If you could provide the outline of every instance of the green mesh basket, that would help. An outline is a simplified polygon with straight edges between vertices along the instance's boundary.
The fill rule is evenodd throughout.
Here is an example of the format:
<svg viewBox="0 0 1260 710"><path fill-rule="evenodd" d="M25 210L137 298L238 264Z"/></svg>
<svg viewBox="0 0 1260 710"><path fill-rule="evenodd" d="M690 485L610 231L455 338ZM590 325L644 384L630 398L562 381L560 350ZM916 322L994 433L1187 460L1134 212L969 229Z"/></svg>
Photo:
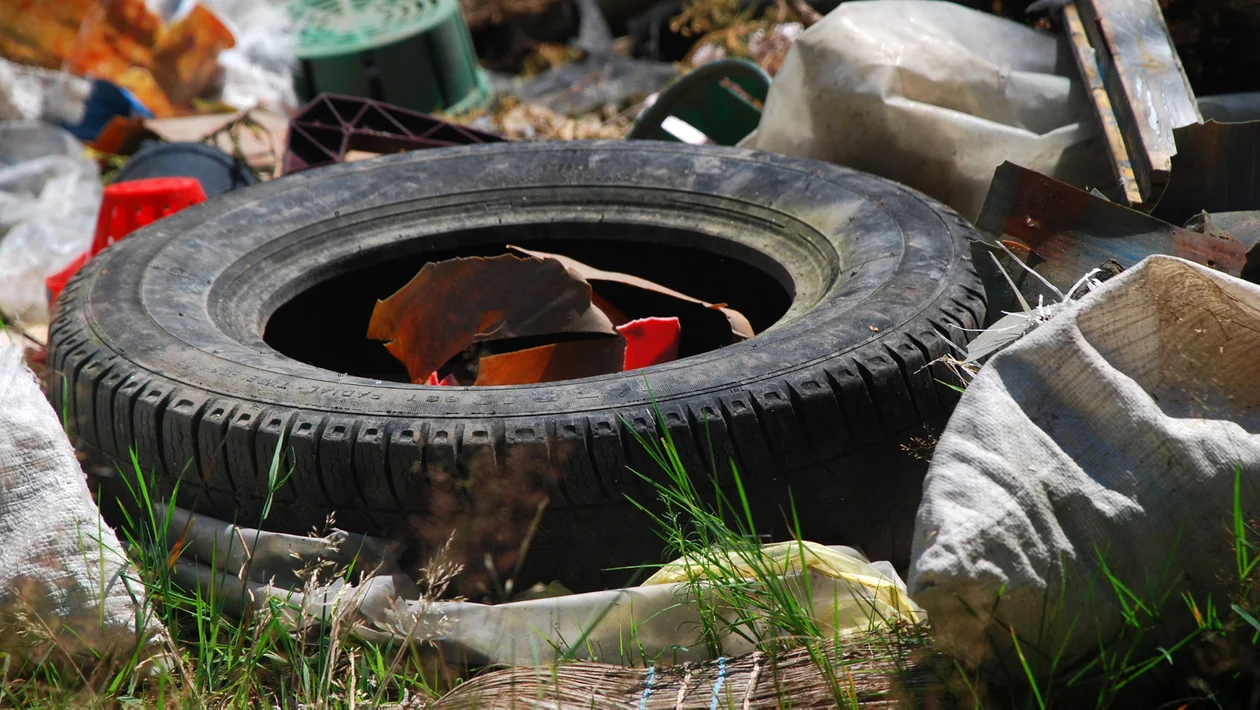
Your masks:
<svg viewBox="0 0 1260 710"><path fill-rule="evenodd" d="M304 61L297 91L307 100L320 93L337 93L369 98L424 112L442 111L459 113L487 103L491 94L488 75L478 66L471 39L457 0L293 0L289 7L298 31L298 56Z"/></svg>

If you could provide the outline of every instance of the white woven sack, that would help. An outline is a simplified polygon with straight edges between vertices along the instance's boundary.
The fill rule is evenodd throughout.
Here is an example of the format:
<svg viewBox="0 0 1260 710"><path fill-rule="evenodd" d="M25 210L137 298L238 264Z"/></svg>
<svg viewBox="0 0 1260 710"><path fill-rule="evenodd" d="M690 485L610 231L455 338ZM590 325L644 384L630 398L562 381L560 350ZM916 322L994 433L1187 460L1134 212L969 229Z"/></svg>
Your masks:
<svg viewBox="0 0 1260 710"><path fill-rule="evenodd" d="M112 530L104 524L88 490L82 470L54 412L16 345L0 334L0 651L25 655L43 655L55 648L59 655L127 653L151 635L157 624L142 614L142 589Z"/></svg>
<svg viewBox="0 0 1260 710"><path fill-rule="evenodd" d="M1139 598L1148 601L1167 594L1168 602L1152 644L1179 638L1195 628L1195 620L1178 594L1188 590L1203 609L1209 596L1228 615L1230 594L1237 589L1232 519L1236 470L1241 472L1243 512L1250 521L1260 503L1260 287L1173 257L1152 256L1071 306L992 359L967 389L935 450L918 513L908 586L912 597L927 610L936 627L940 644L976 664L1011 660L1011 630L1017 634L1031 662L1045 661L1036 651L1063 652L1063 663L1098 653L1099 641L1114 638L1124 624L1118 597L1101 573L1103 564Z"/></svg>

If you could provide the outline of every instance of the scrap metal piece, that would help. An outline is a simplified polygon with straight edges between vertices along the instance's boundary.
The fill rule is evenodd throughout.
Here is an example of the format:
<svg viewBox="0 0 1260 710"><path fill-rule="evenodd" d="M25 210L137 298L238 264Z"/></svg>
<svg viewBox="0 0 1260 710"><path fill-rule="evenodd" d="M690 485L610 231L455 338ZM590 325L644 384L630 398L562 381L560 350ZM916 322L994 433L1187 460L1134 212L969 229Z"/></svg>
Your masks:
<svg viewBox="0 0 1260 710"><path fill-rule="evenodd" d="M1233 212L1213 213L1202 212L1187 222L1186 227L1191 230L1216 235L1227 235L1247 245L1251 245L1246 255L1246 262L1240 274L1242 279L1255 283L1260 283L1260 209Z"/></svg>
<svg viewBox="0 0 1260 710"><path fill-rule="evenodd" d="M622 371L627 343L623 336L553 343L527 349L485 356L480 359L478 373L474 385L479 386L513 385L551 382L616 373Z"/></svg>
<svg viewBox="0 0 1260 710"><path fill-rule="evenodd" d="M559 260L503 256L456 258L427 263L409 282L385 300L378 300L371 317L366 337L384 342L388 351L406 365L413 383L424 383L433 372L473 343L545 335L618 336L607 316L592 303L590 283L570 272Z"/></svg>
<svg viewBox="0 0 1260 710"><path fill-rule="evenodd" d="M1194 95L1171 39L1157 0L1077 0L1076 5L1063 8L1074 54L1089 89L1108 140L1116 172L1127 201L1133 206L1153 206L1168 182L1177 148L1172 131L1202 121ZM1131 184L1126 184L1127 169L1131 169L1138 193L1135 198ZM1116 128L1123 135L1123 147L1114 140Z"/></svg>
<svg viewBox="0 0 1260 710"><path fill-rule="evenodd" d="M1228 235L1212 236L1178 227L1006 161L996 171L976 226L986 239L988 247L996 249L998 239L1025 258L1027 265L1063 292L1070 288L1082 275L1111 260L1126 269L1153 253L1177 256L1236 276L1242 273L1247 246ZM990 298L990 310L996 313L1016 309L1016 299L988 257L975 259ZM1022 295L1031 303L1057 296L1021 269L1010 270Z"/></svg>
<svg viewBox="0 0 1260 710"><path fill-rule="evenodd" d="M562 255L527 249L509 244L507 248L511 251L539 259L556 259L577 277L590 282L599 282L619 284L665 296L690 304L697 305L708 311L716 311L721 313L729 323L732 335L732 342L738 342L752 338L755 334L750 322L742 313L723 304L712 304L665 287L643 278L627 274L606 271L592 267L575 259ZM603 304L597 305L606 310ZM626 319L617 325L630 320Z"/></svg>
<svg viewBox="0 0 1260 710"><path fill-rule="evenodd" d="M1212 213L1260 209L1260 167L1256 160L1260 146L1260 120L1241 123L1220 123L1209 121L1179 129L1175 133L1178 154L1173 160L1175 176L1152 213L1155 217L1177 224L1182 224L1203 210Z"/></svg>
<svg viewBox="0 0 1260 710"><path fill-rule="evenodd" d="M1233 212L1213 213L1202 212L1187 222L1186 227L1193 231L1209 234L1227 234L1233 238L1245 244L1253 244L1260 240L1260 210L1246 210Z"/></svg>

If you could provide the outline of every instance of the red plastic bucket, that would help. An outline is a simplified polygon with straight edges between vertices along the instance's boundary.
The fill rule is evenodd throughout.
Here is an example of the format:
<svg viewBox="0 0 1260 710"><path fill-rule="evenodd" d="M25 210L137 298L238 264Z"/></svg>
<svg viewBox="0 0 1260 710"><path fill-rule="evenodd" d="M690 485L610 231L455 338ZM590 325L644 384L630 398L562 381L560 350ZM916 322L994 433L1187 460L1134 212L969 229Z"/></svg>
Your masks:
<svg viewBox="0 0 1260 710"><path fill-rule="evenodd" d="M106 186L91 248L68 264L63 270L47 278L45 282L50 308L70 278L92 257L137 229L206 199L203 189L197 179L184 177L169 177L116 183Z"/></svg>

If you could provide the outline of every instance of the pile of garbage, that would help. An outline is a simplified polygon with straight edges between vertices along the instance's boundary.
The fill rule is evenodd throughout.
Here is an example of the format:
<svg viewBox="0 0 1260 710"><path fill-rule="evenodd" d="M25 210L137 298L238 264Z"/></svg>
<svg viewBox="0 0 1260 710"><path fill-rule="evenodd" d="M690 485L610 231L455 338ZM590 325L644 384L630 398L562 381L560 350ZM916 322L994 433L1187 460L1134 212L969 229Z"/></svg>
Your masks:
<svg viewBox="0 0 1260 710"><path fill-rule="evenodd" d="M830 162L893 180L949 206L981 234L971 250L990 315L980 332L938 324L957 352L921 366L891 351L897 373L954 372L967 385L930 455L909 558L874 562L842 540L770 542L732 563L749 585L784 585L827 638L853 641L930 622L932 648L971 671L1031 679L1088 667L1101 641L1144 629L1132 653L1157 659L1229 623L1204 621L1200 608L1254 626L1252 512L1260 502L1260 377L1253 353L1260 327L1260 92L1197 96L1192 85L1223 86L1175 2L1096 0L1037 4L1018 20L948 2L872 0L816 9L803 2L668 1L622 16L595 2L462 2L471 38L492 70L496 97L464 110L432 113L382 100L383 74L360 92L297 97L327 57L299 56L299 28L284 3L81 1L0 7L0 317L19 332L0 341L0 491L0 604L56 620L52 634L73 656L108 655L164 643L130 559L90 498L81 464L35 377L58 294L91 259L134 231L201 202L323 167L402 152L526 140L643 139L728 146ZM527 667L563 664L588 701L590 677L617 678L621 701L645 707L651 693L739 693L743 707L772 693L758 684L765 636L705 635L708 614L737 618L695 558L671 561L640 585L573 595L559 583L497 605L427 597L388 540L341 530L312 538L255 530L161 504L151 514L182 534L170 547L171 570L182 585L222 590L234 615L277 610L295 633L339 615L363 642L425 645L461 667L513 666L451 693L443 708L516 697ZM377 302L363 334L403 365L411 385L466 388L551 383L648 368L757 338L745 314L634 274L597 268L570 256L503 243L501 253L430 260L395 293ZM1181 598L1194 613L1154 624L1142 599ZM301 573L318 560L369 573L312 585ZM19 628L0 618L1 651L32 655ZM777 623L769 613L746 622L763 631ZM779 454L788 436L766 429Z"/></svg>

